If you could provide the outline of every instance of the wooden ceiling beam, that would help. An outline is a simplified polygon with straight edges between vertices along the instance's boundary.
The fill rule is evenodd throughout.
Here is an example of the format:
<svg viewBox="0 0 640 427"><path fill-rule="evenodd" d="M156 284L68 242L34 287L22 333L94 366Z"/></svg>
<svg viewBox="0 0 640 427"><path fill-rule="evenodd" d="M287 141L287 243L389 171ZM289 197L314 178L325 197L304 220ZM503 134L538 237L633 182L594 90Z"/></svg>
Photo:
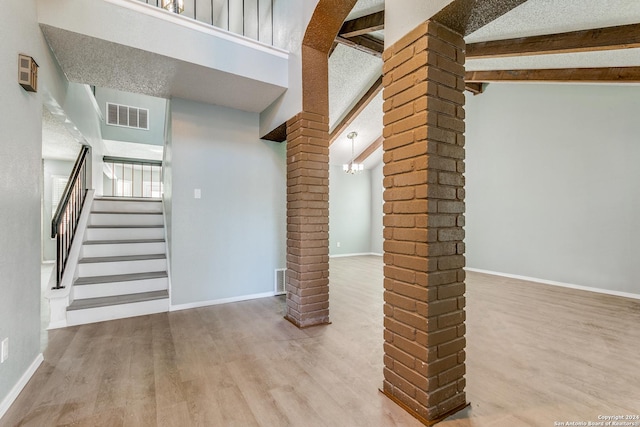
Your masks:
<svg viewBox="0 0 640 427"><path fill-rule="evenodd" d="M375 152L378 148L382 146L384 140L383 136L381 136L378 138L363 151L354 161L354 163L361 163L363 162Z"/></svg>
<svg viewBox="0 0 640 427"><path fill-rule="evenodd" d="M640 47L640 23L627 25L547 35L518 38L478 43L466 44L466 59L492 58L535 55L614 50Z"/></svg>
<svg viewBox="0 0 640 427"><path fill-rule="evenodd" d="M380 76L347 114L338 124L329 136L329 145L331 145L338 137L355 119L378 94L382 89L382 76Z"/></svg>
<svg viewBox="0 0 640 427"><path fill-rule="evenodd" d="M336 43L339 43L378 57L381 57L384 50L384 42L375 38L371 36L363 35L365 36L358 36L347 38L339 36L335 39Z"/></svg>
<svg viewBox="0 0 640 427"><path fill-rule="evenodd" d="M588 82L594 83L598 82L617 83L640 83L640 67L618 67L614 68L584 68L550 69L512 70L480 71L473 71L465 73L465 84L474 83L501 82Z"/></svg>
<svg viewBox="0 0 640 427"><path fill-rule="evenodd" d="M485 88L484 83L479 82L481 83L466 82L465 80L465 90L466 90L474 94L474 95L478 95L483 93Z"/></svg>
<svg viewBox="0 0 640 427"><path fill-rule="evenodd" d="M384 29L384 10L375 13L351 20L344 22L338 34L342 37L349 38L366 34Z"/></svg>

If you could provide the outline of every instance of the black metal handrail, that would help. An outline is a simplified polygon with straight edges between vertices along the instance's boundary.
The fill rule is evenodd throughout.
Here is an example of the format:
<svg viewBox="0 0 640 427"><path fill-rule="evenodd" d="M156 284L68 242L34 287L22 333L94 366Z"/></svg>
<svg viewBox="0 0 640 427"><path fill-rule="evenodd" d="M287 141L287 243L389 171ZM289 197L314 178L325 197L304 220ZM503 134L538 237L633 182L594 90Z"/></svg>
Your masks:
<svg viewBox="0 0 640 427"><path fill-rule="evenodd" d="M231 28L231 4L238 4L238 9L240 9L239 5L241 2L242 18L242 35L246 37L250 37L262 42L268 42L263 38L261 39L260 29L261 25L260 6L261 0L252 0L255 1L255 21L248 18L248 12L249 8L245 4L247 0L226 0L226 9L220 8L216 11L216 5L218 2L214 0L210 0L210 14L198 13L198 0L185 0L191 7L185 7L185 14L182 15L228 31L234 32ZM273 0L263 0L270 8L266 21L270 26L270 35L266 35L270 38L269 44L273 45ZM226 11L226 27L216 24L216 16L223 16ZM162 7L162 0L138 0L157 7ZM247 36L247 30L255 23L256 33L256 37ZM193 16L186 15L187 9L193 12Z"/></svg>
<svg viewBox="0 0 640 427"><path fill-rule="evenodd" d="M111 168L111 187L105 184L104 191L104 196L124 197L157 198L161 196L163 175L162 161L156 160L104 156L103 161L105 165ZM128 182L125 175L128 171L130 180ZM120 168L120 178L117 177L117 172ZM154 182L154 172L158 178ZM158 190L154 192L154 183ZM125 165L129 165L129 169L125 169Z"/></svg>
<svg viewBox="0 0 640 427"><path fill-rule="evenodd" d="M83 145L74 166L55 214L52 220L51 233L51 238L56 238L57 242L56 275L56 284L54 289L58 289L62 288L61 281L67 262L70 248L73 240L87 192L87 164L86 159L90 149L88 145Z"/></svg>

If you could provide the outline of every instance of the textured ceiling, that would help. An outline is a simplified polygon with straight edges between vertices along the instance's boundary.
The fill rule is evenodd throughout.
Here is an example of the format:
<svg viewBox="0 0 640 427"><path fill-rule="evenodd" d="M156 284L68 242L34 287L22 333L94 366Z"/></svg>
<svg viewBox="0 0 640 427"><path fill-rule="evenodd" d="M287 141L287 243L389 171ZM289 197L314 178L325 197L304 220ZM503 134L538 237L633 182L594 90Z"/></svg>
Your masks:
<svg viewBox="0 0 640 427"><path fill-rule="evenodd" d="M468 43L550 34L636 23L640 22L640 1L618 0L587 0L583 1L567 0L529 0L523 4L465 38ZM594 67L640 66L640 49L621 50L506 58L483 59L467 60L466 67L469 71L500 69L580 68Z"/></svg>
<svg viewBox="0 0 640 427"><path fill-rule="evenodd" d="M640 23L640 0L529 0L464 38L467 43L471 43L565 32L635 23ZM566 68L640 66L640 49L627 49L623 50L505 58L467 60L466 66L467 70ZM356 156L368 146L382 131L382 112L373 112L375 100L330 148L330 160L332 164L345 163L350 157L350 143L345 134L352 130L357 130L361 136L357 138ZM340 80L340 88L336 88L336 94L330 97L332 115L335 119L335 111L345 109L349 95L357 100L362 92L362 84L355 81L359 78L349 74L342 59L334 62L330 61L330 79ZM348 19L351 19L381 10L382 0L359 0ZM373 167L382 160L382 149L378 149L365 163L365 167ZM362 68L352 63L351 67L358 70L355 74L360 73ZM383 37L383 32L376 32L375 37ZM353 81L353 87L348 87L348 81Z"/></svg>
<svg viewBox="0 0 640 427"><path fill-rule="evenodd" d="M347 163L352 160L351 155L351 142L346 136L350 131L355 131L359 134L355 141L354 148L356 157L372 143L382 135L383 112L382 107L383 101L382 96L382 92L380 92L344 132L335 140L330 149L330 164L342 164ZM367 161L367 166L371 163Z"/></svg>
<svg viewBox="0 0 640 427"><path fill-rule="evenodd" d="M47 108L43 108L42 123L42 159L75 160L80 152L81 144L72 136L68 128L70 125L73 131L73 126L70 122L66 122L64 117L54 116Z"/></svg>
<svg viewBox="0 0 640 427"><path fill-rule="evenodd" d="M329 90L330 112L330 128L332 129L336 124L350 109L379 77L382 71L382 60L374 56L343 45L338 45L329 60Z"/></svg>
<svg viewBox="0 0 640 427"><path fill-rule="evenodd" d="M251 112L261 112L268 106L285 90L281 87L261 82L142 50L45 25L41 25L44 34L62 69L70 81L111 88L127 92L137 93L164 98L177 97L220 105Z"/></svg>

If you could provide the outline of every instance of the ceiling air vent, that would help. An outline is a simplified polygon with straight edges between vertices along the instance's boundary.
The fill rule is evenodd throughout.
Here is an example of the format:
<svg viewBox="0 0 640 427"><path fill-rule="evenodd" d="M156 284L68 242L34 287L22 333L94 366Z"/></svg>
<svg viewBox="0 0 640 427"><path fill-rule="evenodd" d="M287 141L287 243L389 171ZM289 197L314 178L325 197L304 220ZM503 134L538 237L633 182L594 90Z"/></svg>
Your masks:
<svg viewBox="0 0 640 427"><path fill-rule="evenodd" d="M107 117L107 123L108 125L140 129L148 130L149 128L148 118L149 114L149 110L135 107L110 103L106 103Z"/></svg>

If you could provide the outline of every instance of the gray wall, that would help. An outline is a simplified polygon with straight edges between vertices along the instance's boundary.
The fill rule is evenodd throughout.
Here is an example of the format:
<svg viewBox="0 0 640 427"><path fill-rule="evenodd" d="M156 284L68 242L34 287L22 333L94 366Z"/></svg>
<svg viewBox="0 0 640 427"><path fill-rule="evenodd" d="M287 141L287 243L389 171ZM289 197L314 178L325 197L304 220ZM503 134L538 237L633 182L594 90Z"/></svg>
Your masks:
<svg viewBox="0 0 640 427"><path fill-rule="evenodd" d="M383 183L383 162L381 162L371 170L371 238L371 252L377 254L383 254L383 201L383 194L384 190Z"/></svg>
<svg viewBox="0 0 640 427"><path fill-rule="evenodd" d="M164 141L166 99L119 91L107 88L96 88L96 98L104 119L101 123L101 128L103 139L155 145L163 145ZM135 129L110 125L106 125L106 102L149 109L149 130Z"/></svg>
<svg viewBox="0 0 640 427"><path fill-rule="evenodd" d="M171 208L171 240L172 304L183 304L237 297L273 291L275 269L285 267L286 197L286 170L285 145L261 140L258 136L259 115L225 108L178 99L171 99L171 140L169 145L171 190L168 197ZM201 189L202 199L194 199L194 189Z"/></svg>
<svg viewBox="0 0 640 427"><path fill-rule="evenodd" d="M640 238L638 215L640 211L640 143L640 119L640 86L573 85L507 85L491 84L482 96L467 96L467 170L466 174L467 216L466 234L468 267L624 292L640 293L640 264L637 259L637 243Z"/></svg>
<svg viewBox="0 0 640 427"><path fill-rule="evenodd" d="M355 175L347 174L342 170L342 166L330 166L329 240L330 248L329 252L331 256L371 252L371 172L367 170ZM337 246L339 241L341 246Z"/></svg>
<svg viewBox="0 0 640 427"><path fill-rule="evenodd" d="M0 339L9 337L10 358L0 365L0 403L4 400L40 352L40 317L41 199L42 190L40 186L42 142L42 97L45 92L54 97L64 93L67 85L56 68L36 22L37 11L35 0L8 0L3 2L0 23L4 37L0 37L0 88L0 152L0 198L2 202L0 210L0 315ZM16 83L18 53L25 53L33 56L39 65L39 93L27 93Z"/></svg>
<svg viewBox="0 0 640 427"><path fill-rule="evenodd" d="M53 201L52 196L53 192L52 179L55 176L60 176L69 177L74 165L73 161L46 159L43 162L43 184L42 225L42 236L43 248L42 259L45 261L55 261L56 257L56 239L50 238L51 228L51 222L53 214L52 209L52 205Z"/></svg>

